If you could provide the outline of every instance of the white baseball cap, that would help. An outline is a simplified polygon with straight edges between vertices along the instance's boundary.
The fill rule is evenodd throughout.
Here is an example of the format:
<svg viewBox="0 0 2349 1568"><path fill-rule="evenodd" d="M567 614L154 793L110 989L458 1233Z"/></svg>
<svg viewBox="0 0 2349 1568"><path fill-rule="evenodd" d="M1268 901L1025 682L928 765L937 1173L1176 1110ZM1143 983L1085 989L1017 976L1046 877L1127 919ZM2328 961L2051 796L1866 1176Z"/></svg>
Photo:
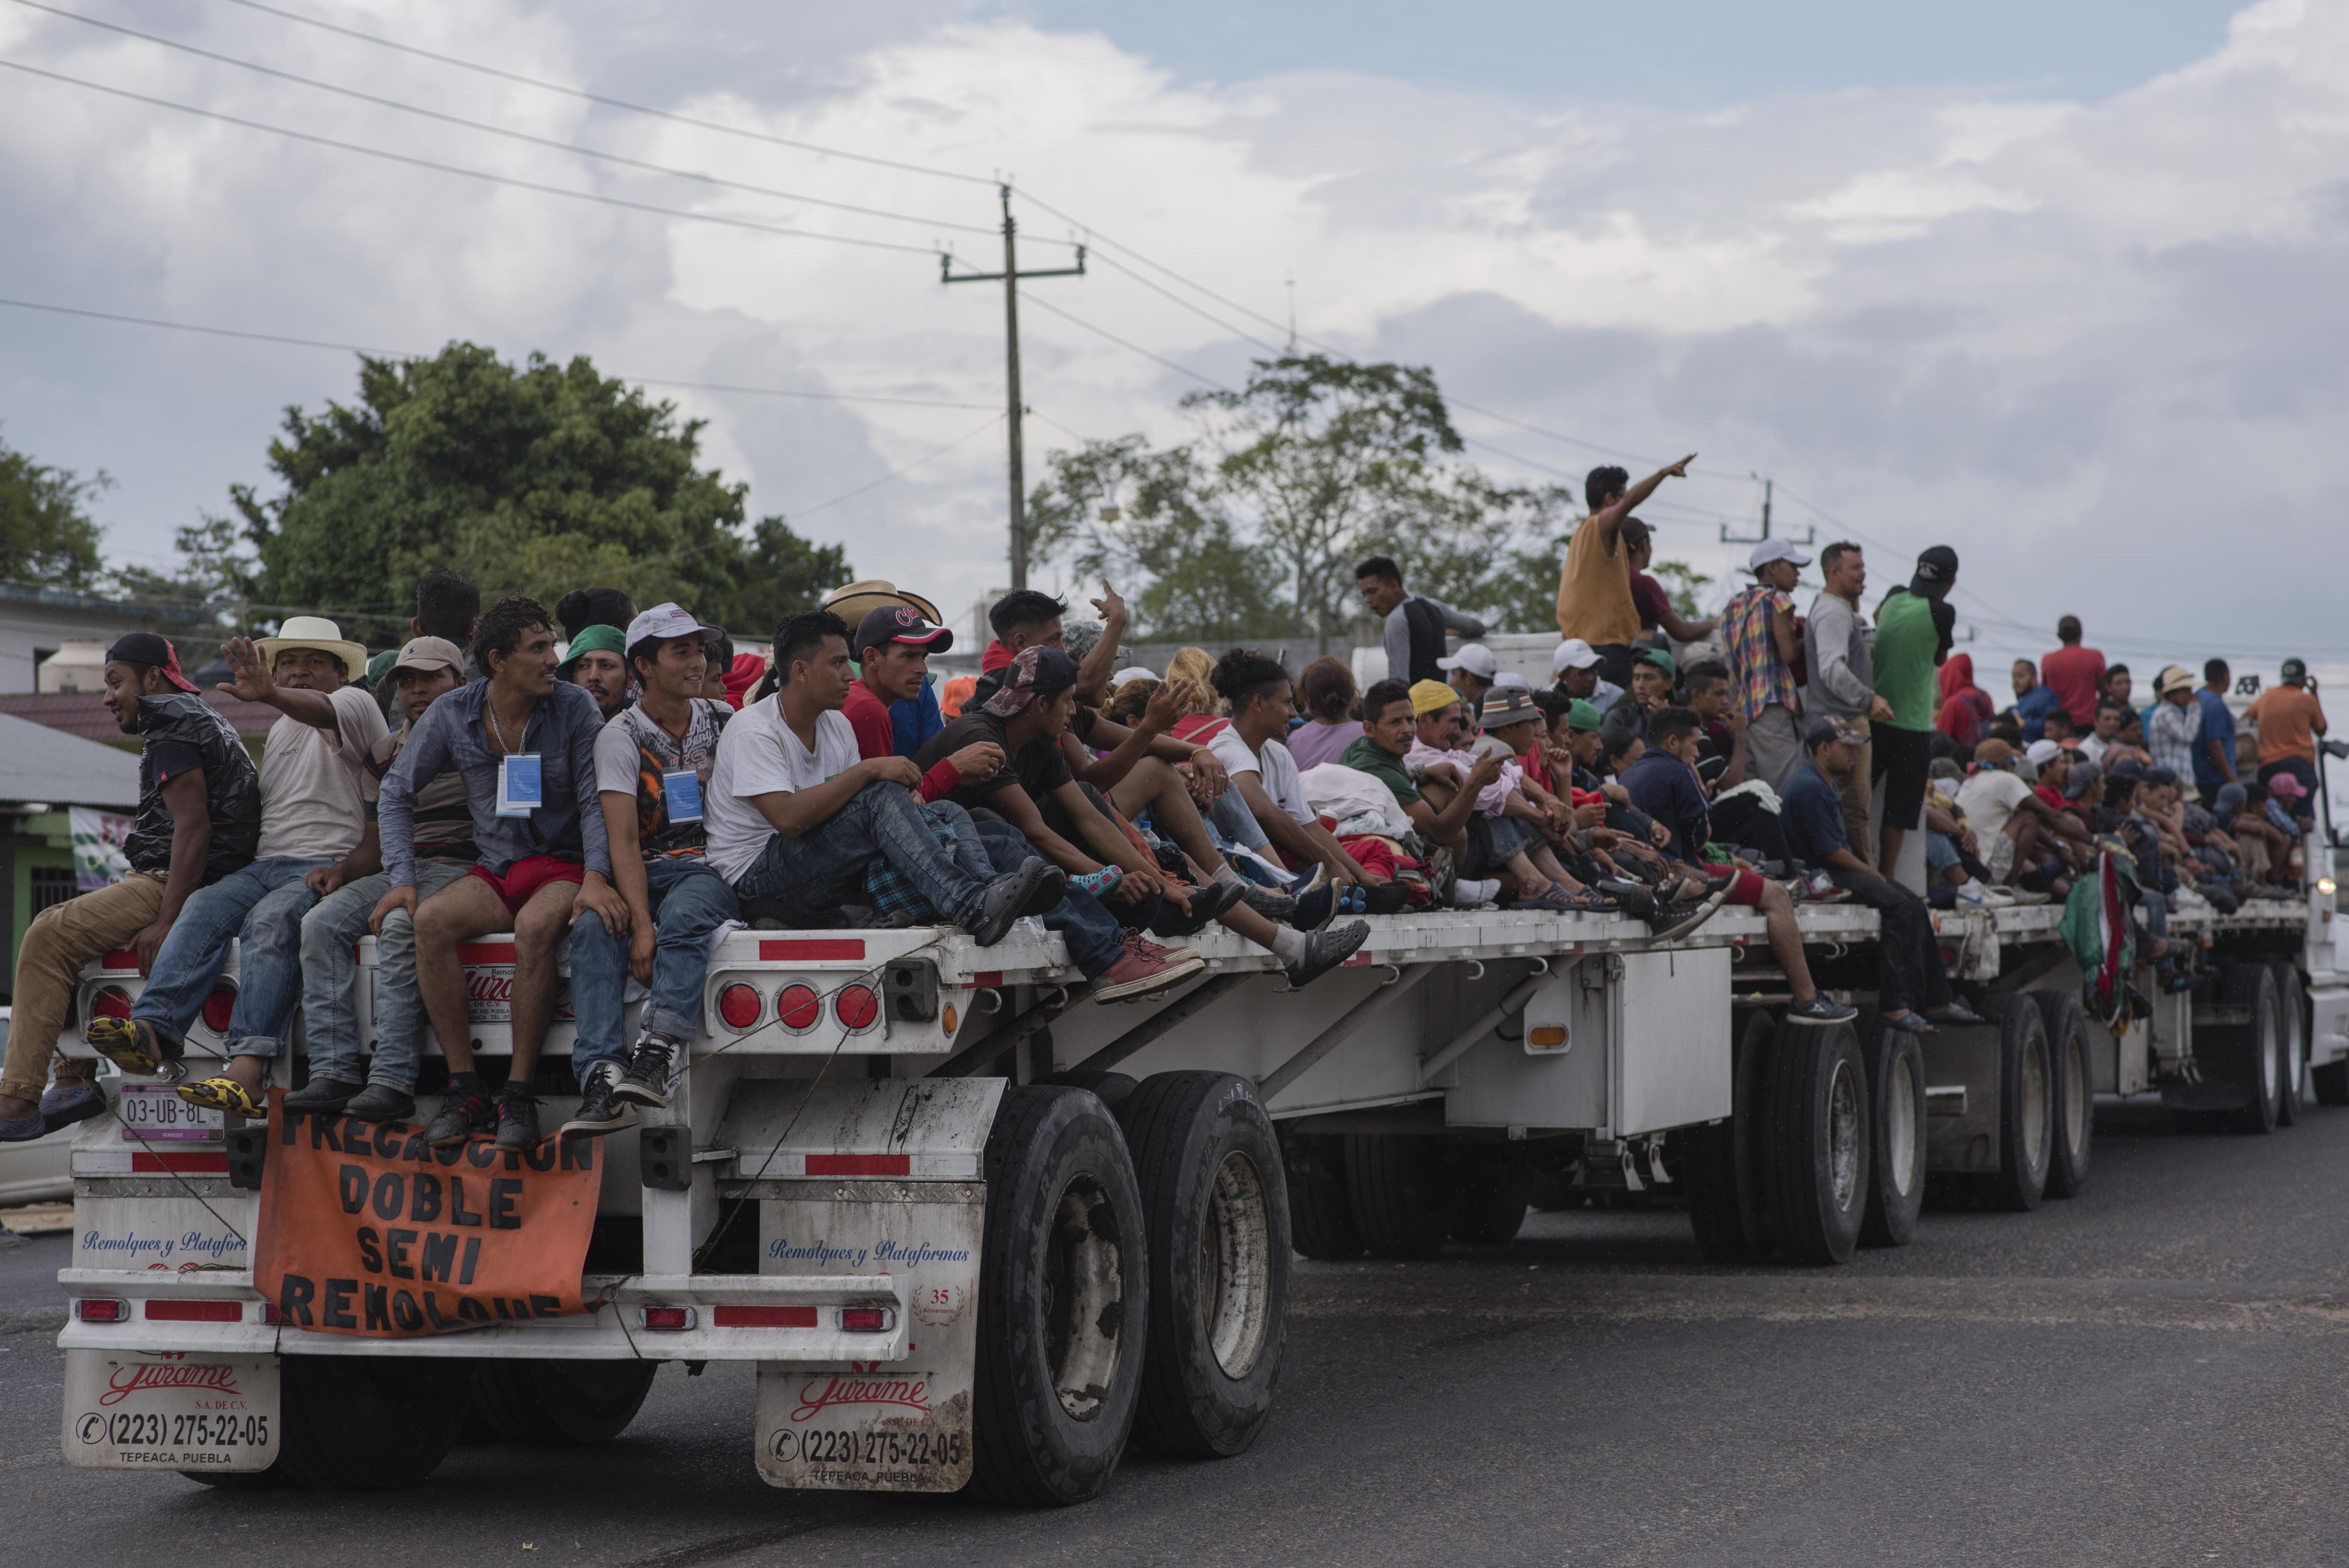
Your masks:
<svg viewBox="0 0 2349 1568"><path fill-rule="evenodd" d="M1497 662L1495 655L1484 644L1472 642L1463 646L1454 657L1436 660L1439 669L1463 669L1481 679L1492 680L1497 672Z"/></svg>
<svg viewBox="0 0 2349 1568"><path fill-rule="evenodd" d="M723 629L700 623L675 602L663 602L641 612L631 620L624 634L624 645L629 649L647 639L670 639L698 635L708 638L724 636Z"/></svg>
<svg viewBox="0 0 2349 1568"><path fill-rule="evenodd" d="M2033 768L2043 766L2063 753L2063 749L2055 741L2042 739L2030 743L2024 754Z"/></svg>
<svg viewBox="0 0 2349 1568"><path fill-rule="evenodd" d="M1514 671L1502 671L1494 677L1494 682L1496 687L1510 688L1531 689L1530 682L1526 677Z"/></svg>
<svg viewBox="0 0 2349 1568"><path fill-rule="evenodd" d="M1596 668L1600 662L1600 658L1585 639L1577 638L1565 639L1553 652L1553 674L1561 674L1568 669L1579 670Z"/></svg>
<svg viewBox="0 0 2349 1568"><path fill-rule="evenodd" d="M1810 565L1811 557L1802 553L1791 541L1782 538L1769 538L1756 543L1749 556L1749 570L1757 573L1765 566L1777 561L1787 561L1800 567Z"/></svg>
<svg viewBox="0 0 2349 1568"><path fill-rule="evenodd" d="M1142 666L1131 666L1117 671L1112 676L1110 684L1112 690L1134 680L1156 680L1160 679L1154 672Z"/></svg>

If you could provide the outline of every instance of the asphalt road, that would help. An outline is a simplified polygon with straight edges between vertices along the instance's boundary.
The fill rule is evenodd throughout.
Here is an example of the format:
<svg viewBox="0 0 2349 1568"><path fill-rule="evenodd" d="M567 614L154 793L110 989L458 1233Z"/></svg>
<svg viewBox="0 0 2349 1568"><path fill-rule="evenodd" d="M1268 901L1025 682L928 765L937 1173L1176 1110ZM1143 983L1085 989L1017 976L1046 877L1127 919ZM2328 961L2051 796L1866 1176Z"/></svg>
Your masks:
<svg viewBox="0 0 2349 1568"><path fill-rule="evenodd" d="M1517 1243L1415 1264L1302 1265L1278 1414L1253 1452L1220 1465L1130 1461L1105 1499L1078 1510L1022 1513L948 1499L776 1492L752 1474L749 1371L663 1369L644 1415L618 1442L585 1453L460 1448L426 1490L384 1496L216 1493L171 1476L76 1471L57 1453L62 1356L52 1342L61 1237L0 1254L0 1560L14 1563L453 1564L611 1564L1098 1563L2349 1563L2349 1412L2342 1355L2349 1338L2349 1111L2321 1111L2271 1138L2175 1134L2158 1112L2106 1108L2088 1195L2026 1215L1929 1211L1918 1244L1831 1271L1722 1270L1699 1262L1679 1211L1537 1214Z"/></svg>

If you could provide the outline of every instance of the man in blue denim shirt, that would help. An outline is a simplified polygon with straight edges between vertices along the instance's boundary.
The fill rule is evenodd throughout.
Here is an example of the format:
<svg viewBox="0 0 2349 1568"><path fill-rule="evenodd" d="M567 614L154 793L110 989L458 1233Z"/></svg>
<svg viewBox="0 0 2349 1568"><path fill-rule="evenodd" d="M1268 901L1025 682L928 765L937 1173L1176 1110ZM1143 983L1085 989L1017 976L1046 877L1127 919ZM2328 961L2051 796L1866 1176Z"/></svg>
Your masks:
<svg viewBox="0 0 2349 1568"><path fill-rule="evenodd" d="M499 1147L525 1149L539 1141L537 1108L529 1090L554 1003L554 952L576 913L595 912L610 931L626 929L626 908L611 886L607 837L595 781L594 749L603 715L585 689L555 680L557 660L550 617L535 600L517 596L501 601L481 618L473 649L487 676L433 702L382 784L378 805L383 860L391 883L371 919L376 930L394 910L407 910L415 922L418 992L450 1071L447 1096L426 1134L433 1147L452 1147L494 1127ZM474 1068L460 943L509 929L514 936L514 974L511 999L512 1061L505 1086L493 1105ZM417 896L413 812L417 790L451 768L463 777L481 862L419 908Z"/></svg>

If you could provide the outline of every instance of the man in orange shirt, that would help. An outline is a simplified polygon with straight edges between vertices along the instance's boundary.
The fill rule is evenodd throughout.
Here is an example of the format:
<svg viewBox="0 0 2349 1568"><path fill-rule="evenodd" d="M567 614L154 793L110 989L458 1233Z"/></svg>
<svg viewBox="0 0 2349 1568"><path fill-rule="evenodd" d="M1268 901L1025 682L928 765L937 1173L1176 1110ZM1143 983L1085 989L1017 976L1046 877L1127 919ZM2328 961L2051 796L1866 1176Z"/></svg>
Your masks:
<svg viewBox="0 0 2349 1568"><path fill-rule="evenodd" d="M2281 684L2263 692L2250 705L2245 716L2257 729L2258 781L2265 787L2277 774L2291 774L2313 797L2317 788L2316 738L2327 733L2327 724L2315 691L2316 682L2300 659L2289 659L2281 666Z"/></svg>
<svg viewBox="0 0 2349 1568"><path fill-rule="evenodd" d="M1562 569L1557 602L1557 621L1563 638L1585 639L1599 655L1601 678L1628 690L1630 679L1630 644L1640 631L1640 615L1632 592L1630 568L1623 532L1625 519L1669 477L1684 477L1691 455L1631 485L1626 470L1609 465L1592 469L1585 480L1588 514L1571 537Z"/></svg>

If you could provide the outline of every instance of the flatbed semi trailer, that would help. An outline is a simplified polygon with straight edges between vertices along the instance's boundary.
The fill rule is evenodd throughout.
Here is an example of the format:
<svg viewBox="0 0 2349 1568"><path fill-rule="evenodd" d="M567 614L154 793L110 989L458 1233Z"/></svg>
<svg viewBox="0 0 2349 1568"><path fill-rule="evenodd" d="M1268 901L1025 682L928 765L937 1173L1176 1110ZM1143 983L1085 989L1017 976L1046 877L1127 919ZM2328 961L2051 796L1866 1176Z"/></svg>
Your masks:
<svg viewBox="0 0 2349 1568"><path fill-rule="evenodd" d="M78 1133L62 1449L78 1466L176 1469L209 1484L376 1488L423 1480L470 1420L512 1440L575 1445L623 1430L662 1361L757 1363L753 1464L777 1487L984 1491L1032 1504L1081 1501L1106 1485L1125 1446L1206 1459L1244 1451L1272 1410L1293 1258L1411 1257L1516 1235L1530 1200L1651 1190L1684 1198L1702 1251L1714 1260L1828 1264L1913 1237L1929 1179L1966 1186L2012 1210L2076 1192L2090 1172L2094 1095L2158 1092L2182 1116L2269 1131L2316 1100L2349 1104L2349 983L2334 953L2334 887L2324 877L2296 896L2171 918L2204 949L2192 990L2164 992L2137 973L2153 1014L2113 1033L2088 1016L2054 907L1939 914L1944 959L1989 1025L1919 1036L1875 1025L1876 914L1847 904L1797 910L1817 983L1862 1007L1856 1024L1795 1025L1757 915L1731 909L1669 945L1626 918L1487 909L1373 917L1371 937L1347 968L1293 992L1268 955L1214 928L1195 938L1206 971L1167 995L1103 1005L1033 921L985 950L954 929L732 930L712 945L701 1030L667 1108L605 1139L548 1141L526 1155L421 1146L439 1062L429 1058L418 1121L383 1126L278 1110L264 1125L194 1113L158 1083L109 1080L110 1110ZM558 1165L593 1198L575 1311L465 1291L486 1191ZM336 1158L372 1268L260 1290L272 1162ZM512 943L494 937L466 948L476 1052L508 1057ZM85 973L76 1017L126 1012L141 984L129 953L115 953ZM535 1083L556 1124L569 1109L571 1025L561 1004ZM233 957L189 1047L216 1051L236 981ZM361 943L357 1008L372 1044L373 940ZM297 1081L299 1025L274 1084Z"/></svg>

